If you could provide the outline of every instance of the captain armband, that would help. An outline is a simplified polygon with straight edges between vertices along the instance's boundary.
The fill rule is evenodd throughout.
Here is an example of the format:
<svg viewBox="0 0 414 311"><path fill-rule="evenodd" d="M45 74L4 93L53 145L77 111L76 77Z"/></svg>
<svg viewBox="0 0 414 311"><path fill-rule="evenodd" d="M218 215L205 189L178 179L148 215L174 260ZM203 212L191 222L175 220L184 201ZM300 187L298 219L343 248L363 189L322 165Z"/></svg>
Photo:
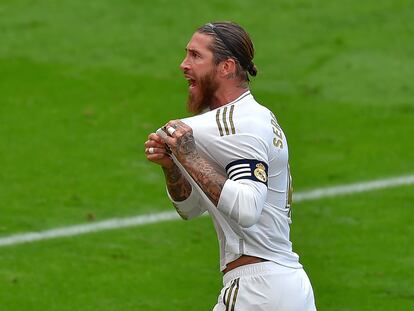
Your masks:
<svg viewBox="0 0 414 311"><path fill-rule="evenodd" d="M234 181L244 179L248 179L259 182L264 183L267 187L268 177L268 166L265 162L252 159L241 159L232 162L226 166L226 170L228 178Z"/></svg>

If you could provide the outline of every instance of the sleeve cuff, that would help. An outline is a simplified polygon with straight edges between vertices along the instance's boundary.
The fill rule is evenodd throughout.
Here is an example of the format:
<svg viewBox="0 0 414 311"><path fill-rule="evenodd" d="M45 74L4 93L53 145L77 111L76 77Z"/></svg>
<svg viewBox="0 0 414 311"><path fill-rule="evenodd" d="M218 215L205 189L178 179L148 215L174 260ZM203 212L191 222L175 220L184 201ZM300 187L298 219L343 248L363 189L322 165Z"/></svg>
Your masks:
<svg viewBox="0 0 414 311"><path fill-rule="evenodd" d="M175 201L171 196L169 192L167 187L166 186L166 191L169 198L176 209L178 214L185 220L190 219L200 214L200 210L199 206L200 202L200 197L196 190L193 187L192 189L189 197L183 201Z"/></svg>

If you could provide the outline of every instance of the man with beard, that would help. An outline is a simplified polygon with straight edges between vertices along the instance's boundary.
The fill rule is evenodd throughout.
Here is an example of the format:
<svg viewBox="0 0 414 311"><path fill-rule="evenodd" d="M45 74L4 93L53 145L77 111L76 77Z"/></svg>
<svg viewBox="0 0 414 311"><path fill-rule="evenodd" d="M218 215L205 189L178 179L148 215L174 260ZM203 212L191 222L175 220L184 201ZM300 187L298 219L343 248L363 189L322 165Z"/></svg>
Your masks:
<svg viewBox="0 0 414 311"><path fill-rule="evenodd" d="M286 138L273 113L255 101L249 89L249 75L256 76L257 70L253 63L254 49L248 34L239 25L229 22L207 23L196 31L186 47L186 56L180 67L189 85L188 109L194 116L186 119L169 121L158 133L151 133L145 143L147 159L161 166L165 175L168 195L180 216L185 219L191 219L208 211L216 228L220 247L220 267L223 274L223 287L213 311L229 310L300 311L316 310L311 284L289 240L292 187L288 159L288 148Z"/></svg>

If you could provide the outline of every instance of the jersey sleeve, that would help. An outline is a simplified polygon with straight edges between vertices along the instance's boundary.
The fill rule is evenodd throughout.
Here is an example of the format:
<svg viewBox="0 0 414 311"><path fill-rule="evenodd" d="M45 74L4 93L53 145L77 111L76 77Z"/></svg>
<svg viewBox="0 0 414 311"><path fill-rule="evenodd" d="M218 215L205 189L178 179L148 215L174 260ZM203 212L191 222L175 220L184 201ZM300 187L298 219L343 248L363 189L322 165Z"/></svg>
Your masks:
<svg viewBox="0 0 414 311"><path fill-rule="evenodd" d="M242 135L234 135L220 138L210 144L209 148L214 148L211 153L216 156L216 160L224 170L228 178L223 187L217 207L221 212L235 221L241 226L246 228L254 225L258 220L263 209L267 194L268 166L267 145L263 139L252 135L244 134Z"/></svg>
<svg viewBox="0 0 414 311"><path fill-rule="evenodd" d="M197 190L193 188L191 192L189 197L183 201L174 201L166 187L167 194L172 203L180 217L185 220L189 220L203 214L206 210L201 201L202 201L201 197Z"/></svg>

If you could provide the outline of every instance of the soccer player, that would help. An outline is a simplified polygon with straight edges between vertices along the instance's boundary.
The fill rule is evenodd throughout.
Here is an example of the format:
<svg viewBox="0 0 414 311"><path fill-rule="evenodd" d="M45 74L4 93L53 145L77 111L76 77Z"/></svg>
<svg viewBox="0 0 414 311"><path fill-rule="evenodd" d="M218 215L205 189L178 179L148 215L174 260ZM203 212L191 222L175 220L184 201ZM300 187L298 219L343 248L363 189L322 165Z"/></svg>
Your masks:
<svg viewBox="0 0 414 311"><path fill-rule="evenodd" d="M189 85L188 109L194 116L168 122L160 132L150 134L144 145L147 159L161 166L165 175L168 195L182 219L191 219L208 211L216 229L220 247L220 266L223 273L223 287L213 311L229 310L250 311L301 311L316 310L311 284L296 254L292 250L292 245L289 238L291 219L290 215L292 191L291 177L289 169L287 140L274 114L256 101L249 89L249 76L256 76L257 70L253 62L254 50L250 37L241 26L230 22L207 23L194 33L185 50L186 55L180 66Z"/></svg>

